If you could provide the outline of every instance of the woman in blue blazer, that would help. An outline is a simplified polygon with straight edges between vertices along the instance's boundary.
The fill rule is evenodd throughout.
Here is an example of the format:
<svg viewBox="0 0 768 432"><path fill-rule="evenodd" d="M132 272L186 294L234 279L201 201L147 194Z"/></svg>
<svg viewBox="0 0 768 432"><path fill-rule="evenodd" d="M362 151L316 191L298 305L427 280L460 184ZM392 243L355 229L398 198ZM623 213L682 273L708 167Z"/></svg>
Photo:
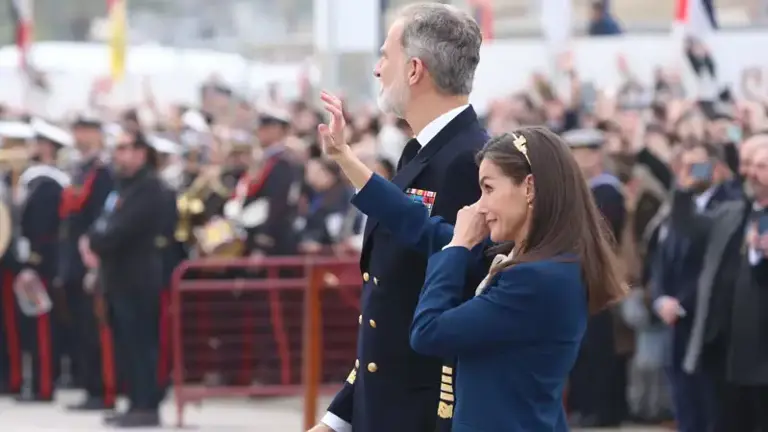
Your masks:
<svg viewBox="0 0 768 432"><path fill-rule="evenodd" d="M611 242L588 187L564 141L545 128L527 128L490 140L478 156L482 199L458 212L456 226L429 216L429 207L417 196L406 195L398 187L375 174L353 155L343 138L343 120L340 102L330 95L322 95L332 122L319 128L326 154L337 162L358 192L352 202L364 213L388 228L394 238L429 255L425 281L411 328L410 344L417 353L458 359L456 378L455 387L454 432L566 431L568 427L562 403L563 388L577 356L589 313L598 311L624 295L625 289ZM471 299L465 301L462 294L466 281L479 273L487 275ZM446 391L440 396L443 403L454 403L454 395Z"/></svg>

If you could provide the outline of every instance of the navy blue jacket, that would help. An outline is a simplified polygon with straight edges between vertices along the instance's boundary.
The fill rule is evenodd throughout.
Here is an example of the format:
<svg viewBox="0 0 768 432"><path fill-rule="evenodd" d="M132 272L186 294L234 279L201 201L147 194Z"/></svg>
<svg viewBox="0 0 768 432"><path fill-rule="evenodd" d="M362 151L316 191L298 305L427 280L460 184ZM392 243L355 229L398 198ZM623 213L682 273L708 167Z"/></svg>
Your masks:
<svg viewBox="0 0 768 432"><path fill-rule="evenodd" d="M20 242L23 242L28 249L23 260L23 267L29 267L36 271L41 279L46 284L52 282L56 275L58 267L57 263L59 238L59 208L63 189L68 185L69 177L57 168L43 165L37 165L29 168L22 176L25 198L20 209L21 235Z"/></svg>
<svg viewBox="0 0 768 432"><path fill-rule="evenodd" d="M329 407L329 412L352 424L354 432L433 432L439 427L443 430L450 425L451 416L444 411L437 413L443 366L452 372L452 361L439 356L418 354L409 345L409 329L424 280L427 263L426 256L399 242L389 230L382 228L376 217L367 218L360 264L364 282L361 299L361 311L356 360L348 379ZM420 150L413 160L403 166L393 178L394 188L400 194L410 188L436 193L432 213L453 222L459 209L479 200L478 167L473 158L489 138L470 107L460 113ZM437 425L439 416L443 425Z"/></svg>
<svg viewBox="0 0 768 432"><path fill-rule="evenodd" d="M569 373L577 357L580 343L586 329L588 309L580 264L571 258L563 257L514 265L503 270L490 279L484 292L464 302L466 280L487 273L486 241L470 250L462 247L443 248L452 240L453 226L440 217L429 217L424 206L407 198L395 186L375 174L352 202L361 210L387 227L396 240L429 257L426 279L410 330L410 342L415 351L426 355L458 357L457 380L445 379L441 392L441 411L450 409L448 403L456 400L452 428L454 432L568 431L561 395Z"/></svg>

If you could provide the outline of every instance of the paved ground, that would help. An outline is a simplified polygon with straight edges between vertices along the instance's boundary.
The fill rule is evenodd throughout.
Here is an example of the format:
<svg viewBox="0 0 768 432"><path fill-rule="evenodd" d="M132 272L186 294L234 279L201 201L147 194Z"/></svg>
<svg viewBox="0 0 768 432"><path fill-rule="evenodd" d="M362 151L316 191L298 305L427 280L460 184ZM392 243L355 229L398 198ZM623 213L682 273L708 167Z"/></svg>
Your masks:
<svg viewBox="0 0 768 432"><path fill-rule="evenodd" d="M186 430L205 432L302 432L301 402L297 397L283 399L262 399L249 401L231 400L206 401L201 407L191 406L186 410ZM63 406L78 400L78 392L58 392L57 403L50 405L46 404L20 405L10 399L0 398L0 432L94 432L111 430L102 426L99 414L77 414L66 411ZM166 402L162 412L165 423L169 425L166 429L172 429L171 425L175 425L175 409L172 402ZM633 432L660 432L656 429L624 428L620 431ZM139 432L151 432L163 429L133 429ZM327 406L327 400L320 402L321 407Z"/></svg>

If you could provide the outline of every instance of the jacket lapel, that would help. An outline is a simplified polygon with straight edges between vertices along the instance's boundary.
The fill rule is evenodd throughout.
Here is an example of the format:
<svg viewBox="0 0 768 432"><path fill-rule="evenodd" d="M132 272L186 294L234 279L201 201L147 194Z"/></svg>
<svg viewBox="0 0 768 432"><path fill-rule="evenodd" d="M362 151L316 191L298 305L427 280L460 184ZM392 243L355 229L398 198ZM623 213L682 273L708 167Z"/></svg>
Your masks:
<svg viewBox="0 0 768 432"><path fill-rule="evenodd" d="M471 105L450 122L430 141L420 150L418 154L393 177L392 182L398 186L403 191L408 188L426 167L429 161L435 154L455 137L459 132L472 124L478 122L477 115ZM372 233L378 225L377 221L371 218L367 218L364 234L363 252L367 248Z"/></svg>

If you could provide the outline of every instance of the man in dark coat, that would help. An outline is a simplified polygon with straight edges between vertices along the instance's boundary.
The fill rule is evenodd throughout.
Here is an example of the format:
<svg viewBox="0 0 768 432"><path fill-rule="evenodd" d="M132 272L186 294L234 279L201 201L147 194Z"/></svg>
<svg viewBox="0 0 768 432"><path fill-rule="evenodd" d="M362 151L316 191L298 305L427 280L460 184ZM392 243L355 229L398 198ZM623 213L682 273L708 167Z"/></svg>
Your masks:
<svg viewBox="0 0 768 432"><path fill-rule="evenodd" d="M672 388L676 420L680 431L708 431L717 424L719 411L714 377L709 368L688 372L683 367L683 360L691 335L691 331L695 318L697 290L699 277L702 271L707 238L703 236L689 236L688 230L682 231L676 227L662 225L658 237L658 251L650 268L654 310L671 329L671 344L668 348L669 354L667 372ZM740 189L734 186L720 146L696 145L682 151L679 182L689 182L694 193L695 212L703 213L715 211L722 203L743 199Z"/></svg>
<svg viewBox="0 0 768 432"><path fill-rule="evenodd" d="M76 410L100 410L114 408L117 390L114 385L108 386L104 379L105 375L115 377L115 371L110 369L112 352L102 345L104 329L98 322L95 312L94 295L83 288L86 269L78 250L78 239L85 234L101 213L105 201L113 186L112 175L101 154L103 141L100 121L90 117L83 117L76 120L72 128L76 147L82 158L74 170L71 184L64 190L59 210L60 220L60 246L59 265L54 289L63 290L67 305L65 316L72 328L71 339L74 343L74 362L76 379L86 392L86 399L68 408Z"/></svg>
<svg viewBox="0 0 768 432"><path fill-rule="evenodd" d="M114 427L150 427L159 425L159 412L160 392L157 374L158 334L160 297L163 281L163 253L157 239L164 235L165 220L157 214L167 205L167 194L155 171L154 152L140 133L126 133L120 139L114 151L113 160L117 177L116 188L107 198L102 214L85 236L80 239L80 252L85 263L91 267L98 266L99 283L106 297L117 346L124 350L125 360L123 364L130 408L124 414L107 418Z"/></svg>
<svg viewBox="0 0 768 432"><path fill-rule="evenodd" d="M706 245L701 274L698 279L694 317L683 364L683 369L692 374L703 368L721 367L722 381L717 387L720 398L717 404L723 408L722 418L715 431L745 431L768 430L768 342L763 329L768 328L768 238L765 231L765 209L768 204L768 146L762 144L752 155L745 177L753 198L723 204L712 213L699 214L695 213L695 201L692 190L682 189L674 197L671 222L676 229L684 230L692 236L705 237Z"/></svg>
<svg viewBox="0 0 768 432"><path fill-rule="evenodd" d="M409 6L403 9L389 31L374 73L383 86L378 100L382 109L407 120L416 136L408 142L398 163L398 171L392 181L408 195L424 204L432 213L454 223L457 211L479 200L478 171L474 156L488 138L468 100L475 69L478 63L481 38L478 26L471 17L447 5L429 3ZM367 219L360 264L364 283L359 320L357 358L351 365L351 371L342 389L336 396L322 421L313 431L397 432L431 432L449 429L455 403L452 384L455 379L452 359L433 358L419 355L409 345L409 329L425 276L427 258L399 244L375 220ZM327 106L341 106L336 97L325 94L323 98ZM468 282L467 298L479 281Z"/></svg>

